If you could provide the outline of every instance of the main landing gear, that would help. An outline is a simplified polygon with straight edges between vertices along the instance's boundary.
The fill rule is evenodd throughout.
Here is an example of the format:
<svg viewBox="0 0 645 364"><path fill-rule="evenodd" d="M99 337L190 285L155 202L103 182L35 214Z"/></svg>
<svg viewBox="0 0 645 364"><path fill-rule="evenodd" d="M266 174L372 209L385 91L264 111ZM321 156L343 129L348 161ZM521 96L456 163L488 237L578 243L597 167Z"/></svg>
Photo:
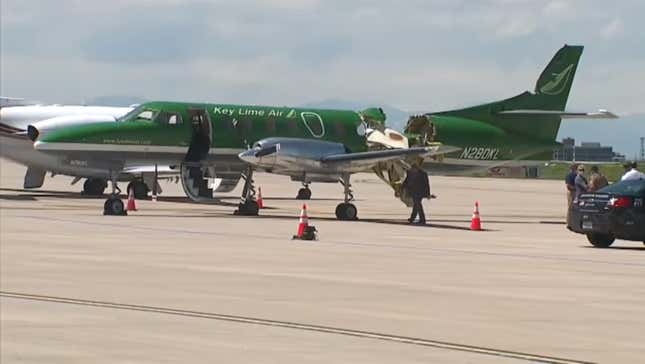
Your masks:
<svg viewBox="0 0 645 364"><path fill-rule="evenodd" d="M344 188L344 202L338 205L337 205L335 213L338 220L357 220L357 209L355 205L350 202L354 200L351 188L350 179L349 175L343 175L340 180L340 182Z"/></svg>
<svg viewBox="0 0 645 364"><path fill-rule="evenodd" d="M146 199L150 191L147 185L143 181L139 180L134 180L129 183L127 187L128 197L131 190L134 192L134 197L137 199Z"/></svg>
<svg viewBox="0 0 645 364"><path fill-rule="evenodd" d="M303 183L303 188L299 189L298 193L296 197L297 200L310 200L311 198L312 192L309 188L309 183Z"/></svg>
<svg viewBox="0 0 645 364"><path fill-rule="evenodd" d="M83 189L81 193L82 195L91 196L102 196L104 193L104 191L107 187L107 181L103 179L97 178L87 178L83 185Z"/></svg>
<svg viewBox="0 0 645 364"><path fill-rule="evenodd" d="M253 184L253 171L252 167L248 167L247 171L241 175L245 182L242 192L240 203L238 205L238 209L234 213L235 215L248 216L257 216L259 213L259 206L255 199L255 188Z"/></svg>
<svg viewBox="0 0 645 364"><path fill-rule="evenodd" d="M123 216L127 215L127 210L126 212L125 206L123 202L120 198L117 192L118 189L116 180L112 178L111 182L112 186L112 193L109 198L105 201L104 206L104 210L103 215L119 216Z"/></svg>

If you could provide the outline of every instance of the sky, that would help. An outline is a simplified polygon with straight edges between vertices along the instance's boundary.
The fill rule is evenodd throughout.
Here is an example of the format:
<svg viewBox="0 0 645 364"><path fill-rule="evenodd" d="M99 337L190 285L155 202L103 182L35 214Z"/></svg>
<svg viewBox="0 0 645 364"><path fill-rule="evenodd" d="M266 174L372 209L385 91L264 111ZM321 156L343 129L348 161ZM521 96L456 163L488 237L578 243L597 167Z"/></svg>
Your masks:
<svg viewBox="0 0 645 364"><path fill-rule="evenodd" d="M645 0L616 0L610 3L599 0L488 0L484 1L434 0L389 1L385 0L249 0L227 1L162 0L0 0L0 95L60 103L82 103L104 96L138 97L150 100L176 100L258 104L301 105L332 99L379 105L390 105L406 111L436 111L509 97L533 87L539 74L555 52L565 43L586 45L568 104L568 110L594 111L602 107L626 116L645 114L645 26L641 19L645 11Z"/></svg>

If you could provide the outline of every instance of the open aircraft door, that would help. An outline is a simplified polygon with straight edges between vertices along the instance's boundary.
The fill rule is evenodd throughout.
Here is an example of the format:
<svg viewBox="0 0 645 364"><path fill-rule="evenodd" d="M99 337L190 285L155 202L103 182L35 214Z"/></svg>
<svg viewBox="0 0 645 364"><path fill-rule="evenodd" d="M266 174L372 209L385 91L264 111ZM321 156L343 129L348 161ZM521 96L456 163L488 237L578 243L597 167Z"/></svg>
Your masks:
<svg viewBox="0 0 645 364"><path fill-rule="evenodd" d="M212 126L208 112L204 109L194 109L190 108L188 112L191 121L192 133L191 142L185 160L187 162L199 162L206 158L212 145Z"/></svg>
<svg viewBox="0 0 645 364"><path fill-rule="evenodd" d="M190 119L192 130L192 134L190 144L184 162L181 167L181 176L182 186L187 196L195 201L213 198L212 180L216 177L209 167L205 166L202 162L208 157L210 150L213 146L212 125L209 115L206 109L191 108L187 110Z"/></svg>

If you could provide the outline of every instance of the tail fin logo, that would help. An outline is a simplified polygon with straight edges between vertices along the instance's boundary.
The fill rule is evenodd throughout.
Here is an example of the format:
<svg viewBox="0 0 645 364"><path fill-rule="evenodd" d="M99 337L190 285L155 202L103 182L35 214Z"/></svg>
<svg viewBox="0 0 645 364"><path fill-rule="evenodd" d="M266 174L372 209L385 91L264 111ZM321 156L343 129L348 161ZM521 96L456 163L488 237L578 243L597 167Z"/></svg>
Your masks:
<svg viewBox="0 0 645 364"><path fill-rule="evenodd" d="M571 77L574 65L575 64L571 64L562 71L563 72L557 73L553 73L554 78L543 86L539 90L541 94L551 95L553 96L558 95L564 91Z"/></svg>

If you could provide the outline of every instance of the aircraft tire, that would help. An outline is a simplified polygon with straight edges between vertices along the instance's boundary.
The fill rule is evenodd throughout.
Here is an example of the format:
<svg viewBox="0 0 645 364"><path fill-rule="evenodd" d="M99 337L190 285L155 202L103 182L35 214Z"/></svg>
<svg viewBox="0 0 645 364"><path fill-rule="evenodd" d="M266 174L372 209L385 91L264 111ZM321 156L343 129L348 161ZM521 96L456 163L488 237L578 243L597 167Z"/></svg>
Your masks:
<svg viewBox="0 0 645 364"><path fill-rule="evenodd" d="M357 209L354 204L348 203L342 203L338 205L337 205L335 213L338 220L357 220Z"/></svg>
<svg viewBox="0 0 645 364"><path fill-rule="evenodd" d="M137 180L130 182L127 187L128 197L131 189L134 191L134 195L136 199L146 199L148 195L149 192L149 188L144 182Z"/></svg>
<svg viewBox="0 0 645 364"><path fill-rule="evenodd" d="M308 188L300 188L296 197L297 200L309 200L311 199L312 191Z"/></svg>
<svg viewBox="0 0 645 364"><path fill-rule="evenodd" d="M111 197L106 200L104 204L104 215L115 216L120 216L127 215L123 201L120 199L115 197Z"/></svg>
<svg viewBox="0 0 645 364"><path fill-rule="evenodd" d="M83 185L83 190L81 194L91 196L102 196L104 193L104 191L107 187L107 181L102 179L94 178L87 178Z"/></svg>

